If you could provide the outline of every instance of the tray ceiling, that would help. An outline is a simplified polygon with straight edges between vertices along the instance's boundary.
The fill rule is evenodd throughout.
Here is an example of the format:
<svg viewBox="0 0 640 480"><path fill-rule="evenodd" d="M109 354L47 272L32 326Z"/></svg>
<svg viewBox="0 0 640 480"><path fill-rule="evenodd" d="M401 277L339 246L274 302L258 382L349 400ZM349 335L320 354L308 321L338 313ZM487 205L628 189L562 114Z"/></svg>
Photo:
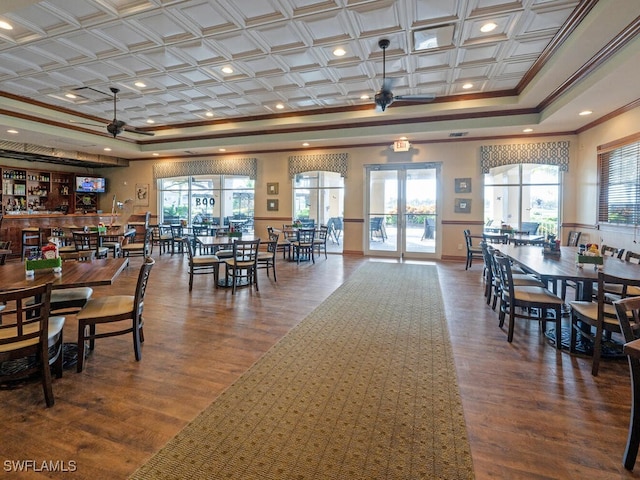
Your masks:
<svg viewBox="0 0 640 480"><path fill-rule="evenodd" d="M513 123L543 128L545 102L600 51L618 37L640 13L640 4L634 0L616 0L617 11L606 13L602 1L536 0L427 0L372 1L354 0L186 0L55 0L39 1L15 0L0 4L0 18L14 27L0 32L0 139L33 143L35 138L53 143L64 138L64 147L98 151L108 144L116 154L131 159L147 157L153 152L176 155L185 151L211 153L224 147L241 151L278 148L299 146L307 136L314 146L366 143L390 126L389 139L408 131L409 138L431 140L446 138L456 129L442 120L448 115L470 119L479 114L526 111L526 116ZM374 111L373 96L382 84L382 53L377 42L382 38L390 39L385 73L394 79L393 95L435 94L436 100L429 104L394 103L383 113ZM126 133L116 139L108 138L105 126L114 118L110 87L118 87L117 118L132 127L153 130L155 138ZM431 49L417 51L414 39L437 27L445 27L442 42ZM606 113L638 98L633 94L618 92L608 99ZM557 132L572 131L590 120L575 120L563 127L555 117L546 128ZM459 122L472 135L485 135L481 122ZM21 141L4 133L10 127L21 130ZM629 66L628 52L621 48L618 62ZM418 127L403 129L407 122L421 125L427 119L433 128ZM495 132L501 121L485 121L485 127ZM485 34L480 29L491 21L496 29ZM333 54L337 47L346 51L342 57ZM588 94L576 88L575 97ZM553 48L553 56L544 57Z"/></svg>

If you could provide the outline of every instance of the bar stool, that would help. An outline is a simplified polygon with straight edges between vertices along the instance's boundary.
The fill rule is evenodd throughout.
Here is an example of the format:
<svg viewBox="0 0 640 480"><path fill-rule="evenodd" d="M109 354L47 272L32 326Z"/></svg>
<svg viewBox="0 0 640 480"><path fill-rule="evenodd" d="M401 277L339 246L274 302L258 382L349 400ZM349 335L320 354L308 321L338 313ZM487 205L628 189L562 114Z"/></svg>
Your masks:
<svg viewBox="0 0 640 480"><path fill-rule="evenodd" d="M23 262L27 253L28 253L27 258L33 255L39 254L42 244L42 233L39 227L28 227L23 229L22 230L22 254L21 258Z"/></svg>

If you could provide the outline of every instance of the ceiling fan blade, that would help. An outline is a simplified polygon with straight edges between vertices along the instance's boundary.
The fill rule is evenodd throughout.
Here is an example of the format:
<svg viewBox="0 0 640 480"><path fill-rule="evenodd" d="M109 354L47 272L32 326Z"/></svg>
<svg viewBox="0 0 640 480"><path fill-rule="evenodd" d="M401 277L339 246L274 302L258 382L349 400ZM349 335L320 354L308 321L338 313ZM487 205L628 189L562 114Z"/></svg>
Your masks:
<svg viewBox="0 0 640 480"><path fill-rule="evenodd" d="M154 132L144 131L129 127L124 126L126 127L123 127L123 130L127 132L132 133L149 136L154 136L155 134Z"/></svg>
<svg viewBox="0 0 640 480"><path fill-rule="evenodd" d="M69 123L73 123L75 124L92 126L99 127L103 127L103 124L93 123L83 122L81 121L69 120Z"/></svg>
<svg viewBox="0 0 640 480"><path fill-rule="evenodd" d="M435 100L436 96L433 94L418 94L414 95L400 95L394 96L394 100L414 101L419 102L429 102Z"/></svg>

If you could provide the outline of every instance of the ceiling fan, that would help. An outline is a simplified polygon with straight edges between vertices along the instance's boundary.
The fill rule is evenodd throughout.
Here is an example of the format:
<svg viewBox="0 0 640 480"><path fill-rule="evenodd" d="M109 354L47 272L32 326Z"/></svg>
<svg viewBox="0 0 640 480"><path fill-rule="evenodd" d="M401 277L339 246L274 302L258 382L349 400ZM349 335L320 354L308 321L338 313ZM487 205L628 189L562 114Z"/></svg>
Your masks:
<svg viewBox="0 0 640 480"><path fill-rule="evenodd" d="M123 132L128 132L143 135L152 136L156 135L154 133L137 129L132 127L128 127L125 122L117 119L116 102L117 104L117 95L120 90L114 87L110 87L110 91L112 92L113 96L113 121L106 126L107 130L114 138ZM71 123L75 123L94 126L97 124L91 123L77 122L73 121Z"/></svg>
<svg viewBox="0 0 640 480"><path fill-rule="evenodd" d="M387 39L380 39L378 43L383 52L383 80L381 89L374 96L376 106L385 111L386 107L390 105L395 101L400 100L418 102L430 102L435 99L435 95L431 94L415 95L402 95L394 96L391 90L394 79L390 78L386 78L386 49L390 46L390 41Z"/></svg>

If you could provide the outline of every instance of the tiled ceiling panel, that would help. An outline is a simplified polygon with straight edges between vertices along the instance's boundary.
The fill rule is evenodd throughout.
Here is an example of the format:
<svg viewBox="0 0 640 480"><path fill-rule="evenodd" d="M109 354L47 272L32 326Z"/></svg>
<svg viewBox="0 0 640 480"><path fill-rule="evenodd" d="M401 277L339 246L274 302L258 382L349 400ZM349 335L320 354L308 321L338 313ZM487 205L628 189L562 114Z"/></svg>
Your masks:
<svg viewBox="0 0 640 480"><path fill-rule="evenodd" d="M220 110L226 117L243 116L248 110L263 115L278 100L290 100L289 109L300 110L330 105L356 105L369 101L358 98L364 93L372 94L382 85L383 65L379 39L388 38L391 43L386 53L386 76L396 78L394 94L435 93L440 96L457 93L458 81L469 78L481 83L480 92L514 87L578 5L576 0L181 0L46 0L30 2L3 15L15 25L12 31L0 31L0 90L37 101L73 108L80 114L111 118L110 102L91 103L82 98L74 103L63 96L70 90L87 85L107 93L112 85L120 88L123 106L142 120L145 112L158 123L176 123L199 120L206 110ZM413 30L448 24L453 25L453 47L416 52L413 43ZM492 33L480 33L480 27L489 19L498 25ZM345 56L334 56L336 46L345 49ZM231 75L222 72L223 66L233 68ZM133 86L141 80L147 87Z"/></svg>

